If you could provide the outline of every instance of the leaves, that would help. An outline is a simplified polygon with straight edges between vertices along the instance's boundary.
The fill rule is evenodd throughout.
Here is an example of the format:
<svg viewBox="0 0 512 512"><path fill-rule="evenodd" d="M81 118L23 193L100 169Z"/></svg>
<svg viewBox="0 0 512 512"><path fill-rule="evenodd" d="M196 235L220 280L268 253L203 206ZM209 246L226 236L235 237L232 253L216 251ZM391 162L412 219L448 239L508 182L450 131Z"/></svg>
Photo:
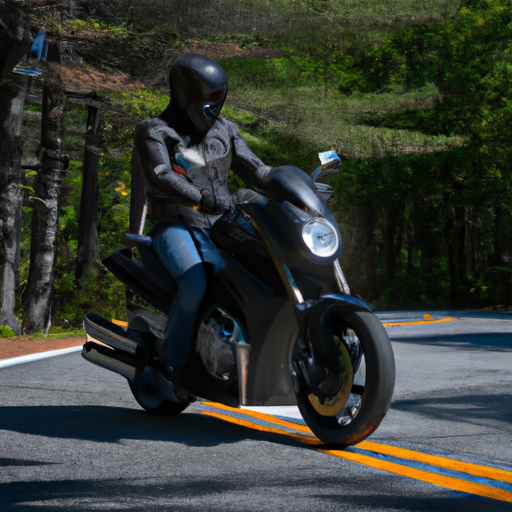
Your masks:
<svg viewBox="0 0 512 512"><path fill-rule="evenodd" d="M35 195L35 191L33 188L33 187L26 185L21 184L17 185L21 188L21 190L31 196L33 196Z"/></svg>

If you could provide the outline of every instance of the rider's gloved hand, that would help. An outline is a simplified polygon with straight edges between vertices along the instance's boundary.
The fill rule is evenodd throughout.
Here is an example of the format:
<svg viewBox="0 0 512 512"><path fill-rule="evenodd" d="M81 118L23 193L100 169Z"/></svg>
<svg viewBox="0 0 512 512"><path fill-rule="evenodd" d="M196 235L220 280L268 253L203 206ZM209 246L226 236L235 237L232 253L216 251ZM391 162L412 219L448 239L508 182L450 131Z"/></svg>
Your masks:
<svg viewBox="0 0 512 512"><path fill-rule="evenodd" d="M217 202L214 194L210 191L204 188L201 192L201 207L210 212L215 212L217 207Z"/></svg>
<svg viewBox="0 0 512 512"><path fill-rule="evenodd" d="M203 209L207 212L211 214L215 214L219 215L233 210L234 203L230 199L229 197L216 196L210 191L204 188L201 192L201 209Z"/></svg>

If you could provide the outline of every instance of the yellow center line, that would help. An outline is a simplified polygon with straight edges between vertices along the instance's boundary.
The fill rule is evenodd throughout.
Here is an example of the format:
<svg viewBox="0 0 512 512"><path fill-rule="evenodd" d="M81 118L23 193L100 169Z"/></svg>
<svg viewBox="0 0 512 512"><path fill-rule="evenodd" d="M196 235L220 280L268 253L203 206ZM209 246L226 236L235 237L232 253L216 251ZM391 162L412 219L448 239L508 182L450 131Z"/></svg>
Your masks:
<svg viewBox="0 0 512 512"><path fill-rule="evenodd" d="M453 317L444 317L446 318L435 319L431 319L413 321L393 322L384 322L381 324L385 327L402 326L413 325L430 324L434 324L452 321L456 319Z"/></svg>
<svg viewBox="0 0 512 512"><path fill-rule="evenodd" d="M232 423L260 431L289 436L297 439L323 453L378 469L438 486L502 501L512 502L512 493L508 491L483 484L468 481L451 476L447 476L362 454L348 451L327 449L322 448L323 444L318 439L302 435L298 432L311 434L310 429L306 426L280 419L270 415L254 411L238 409L206 401L203 405L275 424L277 428L259 424L219 412L209 411L202 411L202 414L214 417ZM419 462L446 469L503 482L512 483L512 473L504 470L456 460L370 441L364 441L354 446L356 448L396 457L409 461ZM279 426L298 431L297 433L281 430Z"/></svg>
<svg viewBox="0 0 512 512"><path fill-rule="evenodd" d="M429 315L424 315L424 320L405 321L389 322L384 322L381 324L385 327L399 326L412 325L429 324L433 324L452 321L456 319L453 317L447 317L436 319L433 318ZM116 319L112 319L112 323L120 326L126 328L128 327L128 322Z"/></svg>
<svg viewBox="0 0 512 512"><path fill-rule="evenodd" d="M271 415L250 410L246 409L240 409L234 408L217 403L209 402L203 402L204 405L215 408L233 412L237 414L243 414L247 416L256 418L264 421L273 423L277 425L281 425L288 428L309 434L312 434L311 430L307 426L292 422L281 419Z"/></svg>
<svg viewBox="0 0 512 512"><path fill-rule="evenodd" d="M300 439L309 439L304 437L299 434L295 434L290 432L283 431L282 429L267 427L262 425L256 424L252 422L229 416L211 411L202 411L202 415L210 416L215 417L219 419L255 430L278 434L293 437Z"/></svg>
<svg viewBox="0 0 512 512"><path fill-rule="evenodd" d="M512 502L512 493L501 489L485 485L467 481L453 477L441 475L423 470L401 465L393 462L384 461L365 455L338 450L326 450L316 449L324 453L379 469L427 483L436 485L458 491L507 502Z"/></svg>
<svg viewBox="0 0 512 512"><path fill-rule="evenodd" d="M354 446L358 448L383 454L432 465L446 469L462 472L474 476L487 478L508 483L512 483L512 473L508 471L481 465L424 453L415 451L386 444L369 441L363 441ZM205 403L205 405L242 414L309 434L312 433L308 426L280 419L268 414L242 409L235 409L221 404L211 403ZM322 444L319 440L317 444Z"/></svg>
<svg viewBox="0 0 512 512"><path fill-rule="evenodd" d="M508 483L512 483L512 473L508 471L481 465L424 453L387 444L370 441L363 441L354 446L362 449L409 460L437 466L442 468L466 473L474 476L487 478ZM297 423L280 419L268 414L250 410L233 408L220 404L205 401L204 405L241 414L279 425L308 434L312 434L311 430L307 426ZM322 444L319 440L317 444Z"/></svg>
<svg viewBox="0 0 512 512"><path fill-rule="evenodd" d="M512 483L512 473L501 469L489 467L434 455L427 454L385 444L377 443L370 441L364 441L356 445L357 448L372 451L405 459L437 466L446 469L466 473L473 476L482 477L508 483Z"/></svg>

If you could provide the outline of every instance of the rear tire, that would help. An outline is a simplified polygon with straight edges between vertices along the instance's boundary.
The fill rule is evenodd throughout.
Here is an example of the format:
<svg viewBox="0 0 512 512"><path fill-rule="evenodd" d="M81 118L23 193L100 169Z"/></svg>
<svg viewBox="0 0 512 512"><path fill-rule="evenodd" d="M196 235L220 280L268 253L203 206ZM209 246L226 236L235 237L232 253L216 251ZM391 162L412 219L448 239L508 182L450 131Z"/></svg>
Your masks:
<svg viewBox="0 0 512 512"><path fill-rule="evenodd" d="M366 438L377 429L389 408L394 388L395 378L395 365L392 347L386 332L377 317L370 312L335 312L331 314L331 327L333 331L333 338L338 335L335 325L343 325L345 329L351 329L355 334L362 349L364 368L358 368L355 360L354 377L350 396L346 403L340 405L338 416L324 415L316 410L311 401L312 393L297 365L293 366L292 375L299 410L307 424L318 438L325 443L346 447L354 444ZM344 415L346 410L356 411L353 417ZM296 356L300 354L301 348L295 351ZM349 404L355 403L354 408Z"/></svg>
<svg viewBox="0 0 512 512"><path fill-rule="evenodd" d="M128 383L134 397L138 404L146 411L151 414L163 416L173 416L178 414L185 410L190 403L189 401L181 402L176 402L163 398L160 390L156 388L154 384L150 383L145 383L141 386L138 386L136 382L128 380Z"/></svg>

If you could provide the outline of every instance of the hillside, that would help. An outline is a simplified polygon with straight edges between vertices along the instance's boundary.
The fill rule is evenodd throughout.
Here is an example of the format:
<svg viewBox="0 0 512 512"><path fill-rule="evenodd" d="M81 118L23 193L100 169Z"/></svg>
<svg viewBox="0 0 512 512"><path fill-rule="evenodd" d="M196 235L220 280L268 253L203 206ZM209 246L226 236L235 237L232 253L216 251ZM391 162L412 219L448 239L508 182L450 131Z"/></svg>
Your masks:
<svg viewBox="0 0 512 512"><path fill-rule="evenodd" d="M221 62L230 80L230 94L222 114L238 123L250 147L269 165L291 163L311 172L317 165L317 152L336 148L344 163L342 172L333 182L337 192L330 205L336 213L345 239L345 250L341 261L354 292L378 307L492 306L509 305L512 245L510 180L509 79L510 39L506 31L512 13L508 2L497 0L460 2L443 0L419 3L406 0L392 0L379 5L365 0L219 0L181 0L145 2L118 0L106 3L93 0L74 2L70 15L44 19L48 32L64 48L60 75L68 90L94 97L102 109L99 218L98 231L102 257L115 247L126 229L130 189L129 166L134 125L141 120L158 114L168 102L166 76L169 65L178 54L189 51L205 54ZM65 150L71 158L62 200L57 268L55 315L56 325L78 324L84 310L91 307L89 296L114 316L122 314L124 291L97 265L79 291L73 281L86 112L82 104L69 103ZM37 102L26 106L25 165L36 166L37 135L31 137L29 127L37 128ZM30 210L26 209L22 250L22 281L27 277L29 260Z"/></svg>

